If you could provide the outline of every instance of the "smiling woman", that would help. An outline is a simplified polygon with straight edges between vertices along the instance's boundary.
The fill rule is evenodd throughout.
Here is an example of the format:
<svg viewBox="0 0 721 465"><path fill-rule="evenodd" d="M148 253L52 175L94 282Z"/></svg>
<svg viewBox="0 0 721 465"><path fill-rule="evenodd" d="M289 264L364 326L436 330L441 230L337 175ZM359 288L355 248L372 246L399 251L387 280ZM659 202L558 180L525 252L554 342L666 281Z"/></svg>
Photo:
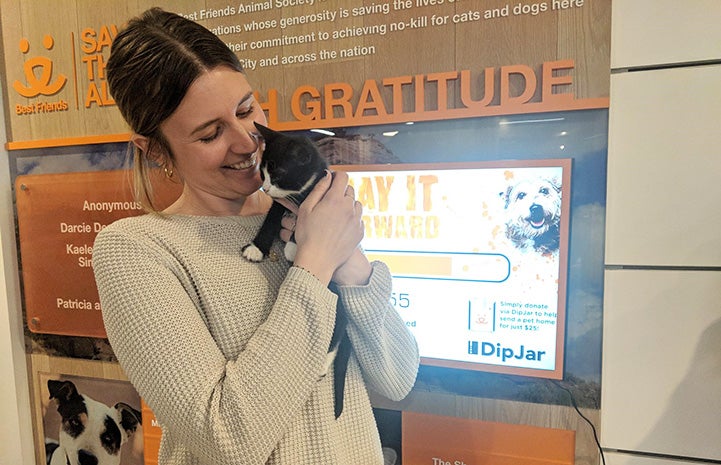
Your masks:
<svg viewBox="0 0 721 465"><path fill-rule="evenodd" d="M179 199L164 211L169 214L201 214L238 215L250 196L267 208L270 202L259 200L262 194L259 190L262 182L258 165L260 157L260 138L253 122L265 123L265 116L255 100L245 75L227 67L218 67L199 76L175 111L160 127L168 145L168 151L148 154L162 166L171 168L177 173L185 186ZM136 134L131 137L132 142L143 151L150 145L147 137ZM218 93L218 88L227 90Z"/></svg>
<svg viewBox="0 0 721 465"><path fill-rule="evenodd" d="M158 164L172 170L173 155L166 138L161 132L160 127L177 109L184 95L199 76L207 70L221 65L233 70L239 75L243 76L243 69L236 55L205 29L192 22L181 18L170 22L164 27L159 22L161 13L157 11L146 14L145 20L137 19L115 37L106 69L111 93L121 113L134 133L134 181L137 200L149 211L155 211L152 188L148 175L150 168ZM204 48L205 54L196 53L197 60L183 52L183 43L193 40L195 49ZM175 39L169 40L168 32L172 33ZM201 28L204 34L196 34ZM149 47L158 47L154 51ZM155 104L148 105L149 100Z"/></svg>
<svg viewBox="0 0 721 465"><path fill-rule="evenodd" d="M387 265L369 261L358 246L364 232L347 173L323 176L299 207L293 206L293 226L297 251L293 263L275 258L252 263L242 256L241 249L255 237L273 200L261 191L260 165L266 145L255 124L267 122L237 57L218 37L196 23L155 8L130 21L113 43L107 70L112 95L130 127L138 200L150 214L121 219L99 231L93 249L93 265L107 336L124 371L162 426L160 464L243 463L300 464L383 464L383 456L367 389L394 400L404 398L414 383L419 361L416 342L390 303L391 279ZM318 379L326 363L338 299L342 300L349 322L347 334L352 346L345 381L343 414L334 416L333 374ZM163 212L156 211L147 171L158 165L183 186L180 197ZM283 241L275 237L271 250L282 257ZM291 231L283 230L280 235L287 240Z"/></svg>

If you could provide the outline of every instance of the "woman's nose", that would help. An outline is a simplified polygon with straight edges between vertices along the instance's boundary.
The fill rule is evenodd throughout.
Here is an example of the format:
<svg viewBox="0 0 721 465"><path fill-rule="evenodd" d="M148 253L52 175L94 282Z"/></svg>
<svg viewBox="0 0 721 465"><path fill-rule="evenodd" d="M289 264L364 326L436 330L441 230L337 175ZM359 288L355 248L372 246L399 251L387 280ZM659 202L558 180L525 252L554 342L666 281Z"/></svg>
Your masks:
<svg viewBox="0 0 721 465"><path fill-rule="evenodd" d="M252 122L238 121L233 127L232 133L231 150L237 153L254 153L258 148L260 144L260 136Z"/></svg>

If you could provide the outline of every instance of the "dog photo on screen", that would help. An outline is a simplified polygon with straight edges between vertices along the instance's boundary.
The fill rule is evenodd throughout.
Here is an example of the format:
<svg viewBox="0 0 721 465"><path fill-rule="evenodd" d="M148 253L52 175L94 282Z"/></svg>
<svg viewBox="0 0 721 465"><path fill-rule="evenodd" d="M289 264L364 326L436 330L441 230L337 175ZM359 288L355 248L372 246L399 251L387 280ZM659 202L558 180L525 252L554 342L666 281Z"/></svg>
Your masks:
<svg viewBox="0 0 721 465"><path fill-rule="evenodd" d="M522 251L533 252L544 254L554 254L558 252L560 239L561 193L561 184L556 178L538 177L518 181L509 185L505 191L500 194L504 202L506 235L516 248Z"/></svg>

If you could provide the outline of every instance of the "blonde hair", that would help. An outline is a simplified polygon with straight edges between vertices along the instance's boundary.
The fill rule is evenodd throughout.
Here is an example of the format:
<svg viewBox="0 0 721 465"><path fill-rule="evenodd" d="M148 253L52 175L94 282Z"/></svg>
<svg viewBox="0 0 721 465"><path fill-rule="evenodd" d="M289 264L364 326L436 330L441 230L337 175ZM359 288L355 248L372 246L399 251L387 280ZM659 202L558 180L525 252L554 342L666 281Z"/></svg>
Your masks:
<svg viewBox="0 0 721 465"><path fill-rule="evenodd" d="M159 213L159 207L156 202L155 198L153 185L154 173L157 173L157 165L139 148L132 143L129 143L128 150L128 155L132 160L132 178L131 180L132 190L135 201L139 203L146 212Z"/></svg>

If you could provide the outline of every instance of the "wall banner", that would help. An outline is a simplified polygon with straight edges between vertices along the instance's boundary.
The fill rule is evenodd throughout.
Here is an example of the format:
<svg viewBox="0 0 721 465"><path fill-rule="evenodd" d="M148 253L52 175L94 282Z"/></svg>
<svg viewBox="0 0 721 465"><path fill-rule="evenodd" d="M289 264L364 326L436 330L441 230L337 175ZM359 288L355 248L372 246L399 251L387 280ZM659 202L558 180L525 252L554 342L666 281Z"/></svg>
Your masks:
<svg viewBox="0 0 721 465"><path fill-rule="evenodd" d="M199 22L219 36L241 59L272 127L282 130L341 127L486 116L604 108L608 106L609 68L610 0L505 1L501 0L392 0L368 3L360 0L285 0L228 2L187 0L182 2L159 2L162 6ZM102 8L88 8L79 2L68 0L38 6L38 2L4 2L2 20L5 75L7 79L8 149L124 141L128 131L108 91L105 70L111 44L125 20L154 4L139 2L137 11L120 2L106 5Z"/></svg>

